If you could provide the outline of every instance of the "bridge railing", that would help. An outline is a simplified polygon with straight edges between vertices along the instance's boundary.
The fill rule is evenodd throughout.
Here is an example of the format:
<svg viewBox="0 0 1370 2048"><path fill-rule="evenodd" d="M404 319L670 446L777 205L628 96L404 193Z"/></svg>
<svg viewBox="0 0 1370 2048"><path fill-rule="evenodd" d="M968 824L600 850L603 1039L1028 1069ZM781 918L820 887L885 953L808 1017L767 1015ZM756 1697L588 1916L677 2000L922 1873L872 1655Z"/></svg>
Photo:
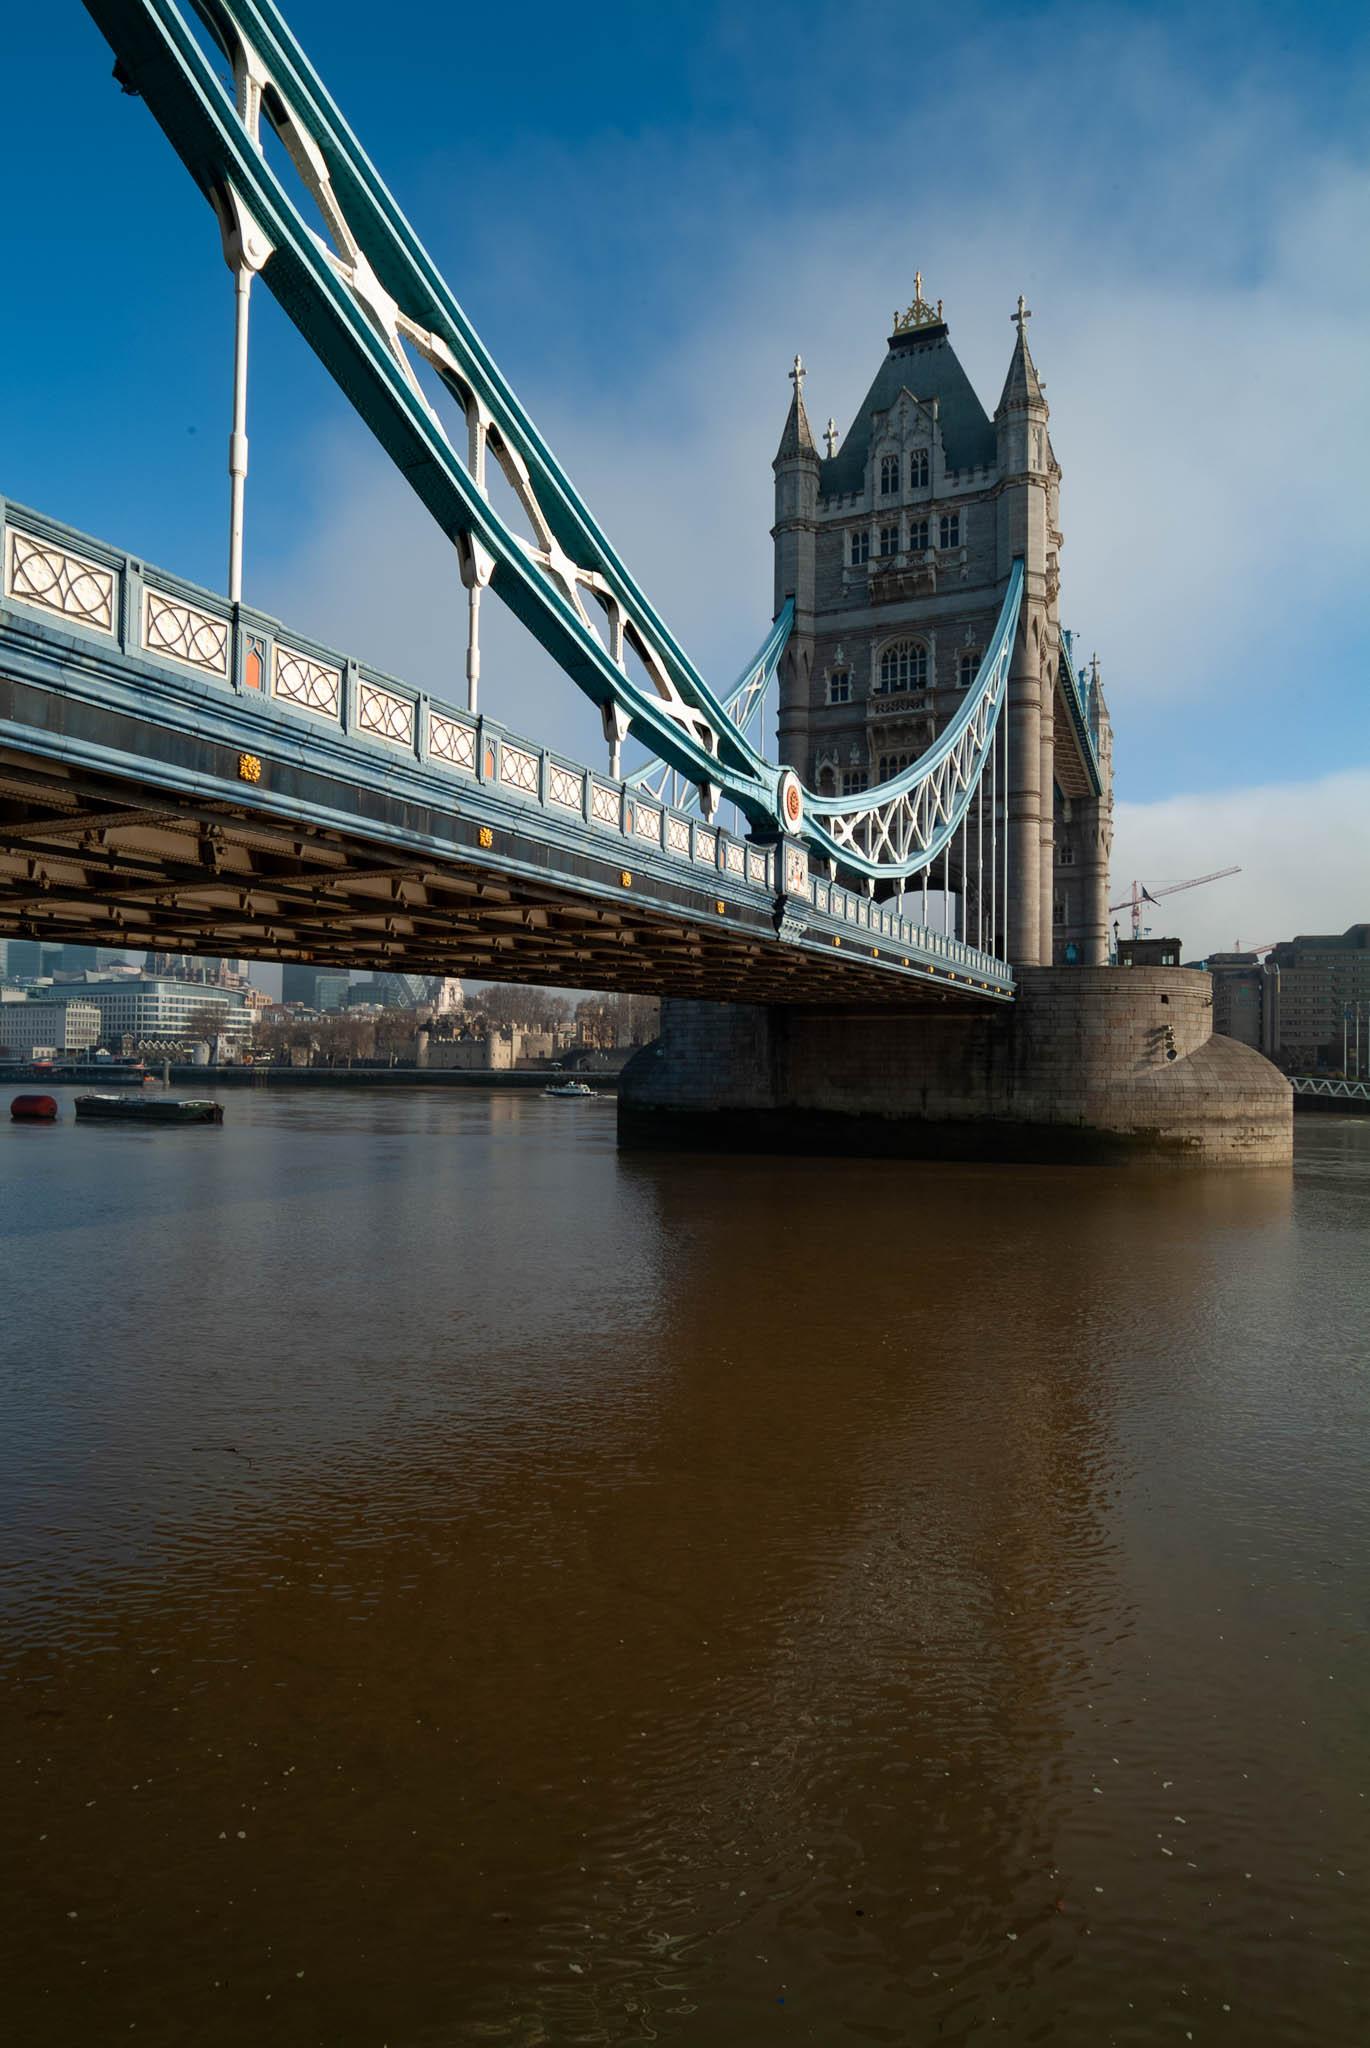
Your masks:
<svg viewBox="0 0 1370 2048"><path fill-rule="evenodd" d="M64 668L94 680L102 665L89 657L101 648L133 667L135 678L171 691L202 722L207 692L219 691L262 724L253 744L297 747L314 733L363 747L379 769L385 757L410 762L453 790L474 784L558 823L619 841L625 874L645 861L687 871L723 898L748 897L770 916L779 900L803 907L803 936L833 946L859 944L866 956L933 970L993 994L1012 993L1012 973L995 957L812 872L807 854L793 839L769 843L741 837L633 783L601 772L286 628L267 614L226 599L39 513L0 498L0 622L8 639L58 641ZM239 772L251 782L255 756L243 753Z"/></svg>
<svg viewBox="0 0 1370 2048"><path fill-rule="evenodd" d="M773 893L777 883L776 848L754 844L570 758L281 626L277 620L118 551L37 511L1 500L4 604L17 606L175 676L216 684L303 732L323 728L400 753L439 773L495 785L500 792L698 867L714 868L732 882Z"/></svg>

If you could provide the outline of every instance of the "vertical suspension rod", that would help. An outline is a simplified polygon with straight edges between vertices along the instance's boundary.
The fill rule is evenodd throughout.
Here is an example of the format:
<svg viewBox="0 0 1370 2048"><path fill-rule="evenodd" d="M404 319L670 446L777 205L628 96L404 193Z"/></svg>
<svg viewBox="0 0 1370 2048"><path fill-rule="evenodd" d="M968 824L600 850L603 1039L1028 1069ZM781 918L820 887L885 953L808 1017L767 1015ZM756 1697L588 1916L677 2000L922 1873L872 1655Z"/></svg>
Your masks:
<svg viewBox="0 0 1370 2048"><path fill-rule="evenodd" d="M1009 848L1011 839L1010 820L1010 680L1006 674L1000 716L1003 727L1003 878L1002 882L1003 958L1006 965L1010 958L1010 943Z"/></svg>
<svg viewBox="0 0 1370 2048"><path fill-rule="evenodd" d="M984 811L984 781L982 769L976 792L977 840L977 910L976 939L977 949L983 951L984 929L984 869L983 865L984 843L983 823Z"/></svg>
<svg viewBox="0 0 1370 2048"><path fill-rule="evenodd" d="M991 749L991 855L990 872L991 906L990 928L991 952L997 952L998 938L998 755L1000 743L1000 734L996 726Z"/></svg>
<svg viewBox="0 0 1370 2048"><path fill-rule="evenodd" d="M229 442L230 514L228 596L231 603L241 603L242 592L245 486L248 462L248 443L246 424L250 292L253 272L242 262L234 266L235 312L232 429Z"/></svg>

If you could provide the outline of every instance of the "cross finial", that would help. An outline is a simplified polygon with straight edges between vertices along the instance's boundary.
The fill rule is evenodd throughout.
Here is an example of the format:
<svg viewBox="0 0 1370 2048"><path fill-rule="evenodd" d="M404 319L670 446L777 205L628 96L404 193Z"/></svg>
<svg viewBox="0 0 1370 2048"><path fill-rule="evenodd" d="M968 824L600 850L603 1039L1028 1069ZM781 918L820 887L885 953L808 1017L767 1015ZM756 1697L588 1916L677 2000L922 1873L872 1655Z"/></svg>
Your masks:
<svg viewBox="0 0 1370 2048"><path fill-rule="evenodd" d="M835 454L838 440L835 418L830 416L824 435L828 458L831 460Z"/></svg>
<svg viewBox="0 0 1370 2048"><path fill-rule="evenodd" d="M802 401L803 384L806 373L804 364L800 355L796 353L793 362L793 366L789 376L795 387L796 399Z"/></svg>
<svg viewBox="0 0 1370 2048"><path fill-rule="evenodd" d="M1017 302L1017 310L1011 318L1013 323L1017 327L1020 339L1025 340L1025 322L1032 317L1031 310L1027 307L1025 296L1020 292Z"/></svg>

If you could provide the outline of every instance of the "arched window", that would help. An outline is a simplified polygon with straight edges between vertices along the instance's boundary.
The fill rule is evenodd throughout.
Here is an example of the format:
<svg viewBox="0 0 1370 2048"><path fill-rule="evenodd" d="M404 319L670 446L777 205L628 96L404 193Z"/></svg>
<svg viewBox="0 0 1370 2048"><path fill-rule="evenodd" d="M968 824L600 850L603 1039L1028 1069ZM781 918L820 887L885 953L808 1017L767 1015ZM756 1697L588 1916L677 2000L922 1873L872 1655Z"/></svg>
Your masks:
<svg viewBox="0 0 1370 2048"><path fill-rule="evenodd" d="M882 783L892 779L913 763L914 757L910 752L884 754L879 757L877 781Z"/></svg>
<svg viewBox="0 0 1370 2048"><path fill-rule="evenodd" d="M927 649L921 642L908 640L895 642L885 648L880 659L878 690L883 694L899 693L926 687L928 670Z"/></svg>
<svg viewBox="0 0 1370 2048"><path fill-rule="evenodd" d="M886 455L881 458L880 469L880 495L885 496L898 494L899 482L900 461L898 455Z"/></svg>
<svg viewBox="0 0 1370 2048"><path fill-rule="evenodd" d="M819 770L817 782L819 796L832 796L837 793L836 784L836 773L831 763L824 763Z"/></svg>
<svg viewBox="0 0 1370 2048"><path fill-rule="evenodd" d="M929 482L929 460L927 450L919 449L912 452L910 458L910 489L926 488Z"/></svg>

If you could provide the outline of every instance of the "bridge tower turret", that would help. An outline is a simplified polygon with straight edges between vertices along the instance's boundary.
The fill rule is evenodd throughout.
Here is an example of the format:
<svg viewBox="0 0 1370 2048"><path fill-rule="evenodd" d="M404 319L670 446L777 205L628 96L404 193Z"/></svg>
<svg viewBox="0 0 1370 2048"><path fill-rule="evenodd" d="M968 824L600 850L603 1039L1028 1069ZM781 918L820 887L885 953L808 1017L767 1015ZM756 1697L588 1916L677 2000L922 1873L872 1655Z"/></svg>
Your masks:
<svg viewBox="0 0 1370 2048"><path fill-rule="evenodd" d="M795 389L773 467L775 478L775 523L773 527L775 578L774 610L777 615L789 598L795 599L795 619L779 676L778 752L781 763L806 773L809 740L807 710L813 655L815 593L815 551L820 464L803 400L804 364L796 354L790 376Z"/></svg>
<svg viewBox="0 0 1370 2048"><path fill-rule="evenodd" d="M1029 349L1025 324L1031 315L1021 294L1013 319L1018 333L994 421L997 451L997 546L999 575L1006 578L1014 558L1024 558L1024 594L1010 679L1008 707L1010 751L1008 826L1010 835L1008 949L1014 965L1050 965L1053 958L1054 859L1054 664L1059 658L1059 472L1048 434L1049 407Z"/></svg>

